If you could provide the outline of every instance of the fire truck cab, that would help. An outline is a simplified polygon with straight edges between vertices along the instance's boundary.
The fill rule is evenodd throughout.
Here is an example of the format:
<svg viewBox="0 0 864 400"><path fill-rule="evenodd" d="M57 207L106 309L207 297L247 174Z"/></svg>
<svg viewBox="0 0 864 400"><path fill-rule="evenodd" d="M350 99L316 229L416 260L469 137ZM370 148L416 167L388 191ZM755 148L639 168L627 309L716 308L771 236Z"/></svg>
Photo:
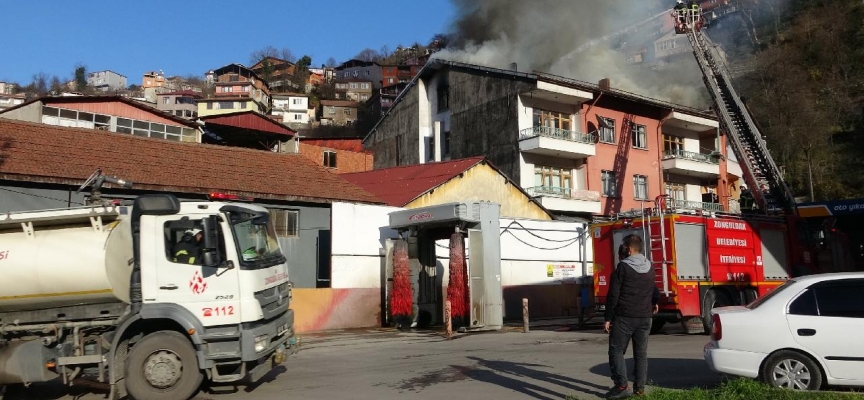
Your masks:
<svg viewBox="0 0 864 400"><path fill-rule="evenodd" d="M643 251L654 267L656 285L661 292L660 311L655 317L652 332L658 332L666 322L680 322L689 333L710 332L712 323L711 308L746 304L766 294L790 278L790 254L787 235L787 225L783 217L745 216L675 209L666 205L665 196L659 196L651 208L616 214L610 221L595 224L591 226L594 254L594 292L597 311L604 312L610 278L619 261L616 250L626 236L633 234L642 237L644 245Z"/></svg>

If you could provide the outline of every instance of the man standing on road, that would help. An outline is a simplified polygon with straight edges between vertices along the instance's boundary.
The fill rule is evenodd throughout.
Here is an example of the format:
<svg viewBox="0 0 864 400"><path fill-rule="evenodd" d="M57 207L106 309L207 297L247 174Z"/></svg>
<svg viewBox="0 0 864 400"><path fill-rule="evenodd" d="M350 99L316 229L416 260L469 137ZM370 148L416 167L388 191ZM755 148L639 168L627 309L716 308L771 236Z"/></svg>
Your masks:
<svg viewBox="0 0 864 400"><path fill-rule="evenodd" d="M629 397L634 394L643 395L647 379L647 343L651 328L653 315L658 312L659 292L655 283L655 274L651 264L643 254L643 241L639 236L632 234L625 237L619 251L619 262L612 274L607 299L604 328L609 335L609 361L614 386L607 394L608 399L621 399ZM633 340L633 354L635 362L635 377L633 390L629 387L624 356L628 343Z"/></svg>

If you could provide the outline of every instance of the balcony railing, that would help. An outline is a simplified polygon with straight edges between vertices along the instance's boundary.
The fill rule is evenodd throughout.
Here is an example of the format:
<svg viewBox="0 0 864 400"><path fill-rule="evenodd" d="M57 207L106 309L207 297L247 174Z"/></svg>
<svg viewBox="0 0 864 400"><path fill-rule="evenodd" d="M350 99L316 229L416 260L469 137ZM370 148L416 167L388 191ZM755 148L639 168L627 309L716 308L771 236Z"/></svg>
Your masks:
<svg viewBox="0 0 864 400"><path fill-rule="evenodd" d="M524 129L520 132L520 139L527 139L540 136L550 138L588 144L595 144L596 135L583 133L574 131L551 127L541 126L535 126L535 127Z"/></svg>
<svg viewBox="0 0 864 400"><path fill-rule="evenodd" d="M719 158L713 157L709 154L704 154L681 150L666 150L664 153L664 159L684 159L699 162L713 164L719 164Z"/></svg>
<svg viewBox="0 0 864 400"><path fill-rule="evenodd" d="M600 194L596 191L583 190L560 187L539 186L537 187L528 188L527 191L532 197L546 196L585 201L600 201Z"/></svg>
<svg viewBox="0 0 864 400"><path fill-rule="evenodd" d="M710 203L694 201L682 200L676 200L671 201L672 208L676 209L697 210L701 210L715 212L723 212L722 204L718 203Z"/></svg>

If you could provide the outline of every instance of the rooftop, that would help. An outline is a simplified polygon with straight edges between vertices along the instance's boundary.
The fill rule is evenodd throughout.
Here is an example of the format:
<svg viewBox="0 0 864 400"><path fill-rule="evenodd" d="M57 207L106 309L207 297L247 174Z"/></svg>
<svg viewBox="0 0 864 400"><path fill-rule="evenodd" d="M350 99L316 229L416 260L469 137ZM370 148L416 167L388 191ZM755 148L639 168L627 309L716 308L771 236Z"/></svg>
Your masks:
<svg viewBox="0 0 864 400"><path fill-rule="evenodd" d="M0 179L78 186L99 167L107 173L133 181L135 190L204 194L217 191L263 199L325 203L336 201L371 203L381 203L376 197L300 155L203 144L176 142L88 129L62 127L0 119Z"/></svg>
<svg viewBox="0 0 864 400"><path fill-rule="evenodd" d="M195 123L186 119L168 114L140 101L121 96L113 95L79 96L43 96L3 110L0 114L5 113L21 108L26 107L36 102L40 102L45 105L55 106L59 104L70 103L89 103L112 102L120 102L142 110L160 117L169 119L179 124L193 128L197 127Z"/></svg>
<svg viewBox="0 0 864 400"><path fill-rule="evenodd" d="M473 157L464 159L440 162L388 168L365 172L342 174L341 176L350 182L374 194L386 204L395 207L402 207L433 189L456 177L463 172L484 161L484 157Z"/></svg>

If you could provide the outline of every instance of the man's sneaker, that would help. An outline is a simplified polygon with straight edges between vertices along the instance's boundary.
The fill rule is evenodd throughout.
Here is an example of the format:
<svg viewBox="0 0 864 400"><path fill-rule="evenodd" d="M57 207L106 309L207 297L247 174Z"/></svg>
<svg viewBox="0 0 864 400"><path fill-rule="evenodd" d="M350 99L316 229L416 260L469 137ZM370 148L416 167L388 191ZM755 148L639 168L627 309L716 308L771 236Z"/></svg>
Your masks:
<svg viewBox="0 0 864 400"><path fill-rule="evenodd" d="M645 392L644 389L639 388L641 389L634 389L634 396L639 396L637 397L645 396Z"/></svg>
<svg viewBox="0 0 864 400"><path fill-rule="evenodd" d="M617 386L612 388L609 392L606 393L606 399L624 399L629 397L633 395L633 391L631 390L629 386L619 387Z"/></svg>

